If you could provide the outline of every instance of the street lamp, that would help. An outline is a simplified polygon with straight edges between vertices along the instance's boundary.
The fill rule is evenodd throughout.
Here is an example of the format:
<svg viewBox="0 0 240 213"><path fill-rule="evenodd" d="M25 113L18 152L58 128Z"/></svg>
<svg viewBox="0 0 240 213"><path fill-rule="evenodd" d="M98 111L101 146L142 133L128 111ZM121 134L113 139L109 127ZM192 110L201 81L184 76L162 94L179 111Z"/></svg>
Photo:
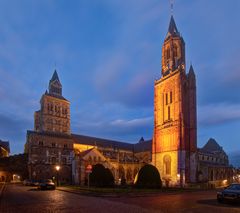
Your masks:
<svg viewBox="0 0 240 213"><path fill-rule="evenodd" d="M59 186L59 174L60 166L58 164L55 168L57 172L57 186Z"/></svg>

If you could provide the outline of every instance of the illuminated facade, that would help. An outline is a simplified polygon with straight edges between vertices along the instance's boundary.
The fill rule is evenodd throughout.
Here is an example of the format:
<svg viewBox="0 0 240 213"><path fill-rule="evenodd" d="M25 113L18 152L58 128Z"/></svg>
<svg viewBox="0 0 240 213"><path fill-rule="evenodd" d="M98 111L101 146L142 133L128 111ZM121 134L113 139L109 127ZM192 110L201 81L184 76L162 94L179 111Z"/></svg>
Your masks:
<svg viewBox="0 0 240 213"><path fill-rule="evenodd" d="M25 151L28 155L29 178L38 180L52 178L56 175L56 165L60 165L59 177L61 182L65 182L79 184L85 184L88 176L86 169L88 165L102 164L112 172L116 183L123 179L128 183L133 183L134 178L143 165L151 163L157 167L164 185L175 186L184 186L188 184L197 182L211 184L217 186L224 181L231 182L232 169L229 165L226 153L215 144L212 149L197 149L197 127L196 104L196 80L192 65L186 74L185 51L185 44L183 39L178 31L173 17L171 17L169 28L162 49L162 77L154 83L154 127L153 140L144 141L142 137L138 143L133 144L88 136L72 134L70 126L70 102L62 96L62 86L56 71L54 73L49 83L49 90L42 95L40 103L41 107L34 115L34 131L27 131L27 139L25 147Z"/></svg>
<svg viewBox="0 0 240 213"><path fill-rule="evenodd" d="M84 184L88 176L85 170L88 165L94 165L100 163L111 170L117 184L120 180L125 179L127 183L132 183L136 174L143 165L151 162L151 141L146 141L142 138L138 143L132 144L83 135L71 134L70 127L70 102L62 96L62 87L57 72L55 71L49 83L49 90L42 95L40 102L41 107L39 111L35 112L34 117L34 131L27 131L27 139L24 152L28 153L28 167L30 179L41 180L56 177L56 166L60 164L60 181L69 183Z"/></svg>
<svg viewBox="0 0 240 213"><path fill-rule="evenodd" d="M185 44L183 39L178 31L173 17L171 17L168 32L162 48L162 77L158 80L155 81L154 90L154 130L152 152L152 162L158 169L165 185L178 185L196 181L197 155L196 157L197 149L196 99L196 84L194 71L191 65L189 72L186 74L185 51Z"/></svg>

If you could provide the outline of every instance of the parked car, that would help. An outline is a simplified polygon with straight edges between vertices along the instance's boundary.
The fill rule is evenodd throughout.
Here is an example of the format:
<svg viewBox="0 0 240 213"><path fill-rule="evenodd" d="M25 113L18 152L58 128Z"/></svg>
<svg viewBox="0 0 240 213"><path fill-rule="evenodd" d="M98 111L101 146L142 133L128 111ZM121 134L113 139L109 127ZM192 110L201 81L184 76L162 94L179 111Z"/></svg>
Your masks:
<svg viewBox="0 0 240 213"><path fill-rule="evenodd" d="M32 185L32 181L30 179L26 179L23 181L23 185L27 186L31 186Z"/></svg>
<svg viewBox="0 0 240 213"><path fill-rule="evenodd" d="M50 190L55 190L56 187L54 181L53 183L52 179L48 179L46 180L40 181L37 186L38 188L38 189L43 190L52 189Z"/></svg>
<svg viewBox="0 0 240 213"><path fill-rule="evenodd" d="M38 184L38 182L34 180L26 179L23 181L23 185L28 186L37 186Z"/></svg>
<svg viewBox="0 0 240 213"><path fill-rule="evenodd" d="M222 191L221 192L217 192L217 198L218 202L223 203L221 202L227 201L231 201L240 203L240 184L236 183L230 185Z"/></svg>

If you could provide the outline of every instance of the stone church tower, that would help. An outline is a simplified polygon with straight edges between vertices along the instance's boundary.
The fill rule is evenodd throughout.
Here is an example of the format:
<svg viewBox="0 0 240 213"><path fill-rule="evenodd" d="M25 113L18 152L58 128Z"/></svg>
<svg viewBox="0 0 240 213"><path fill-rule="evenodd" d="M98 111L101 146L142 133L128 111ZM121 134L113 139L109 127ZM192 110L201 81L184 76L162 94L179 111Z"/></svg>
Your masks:
<svg viewBox="0 0 240 213"><path fill-rule="evenodd" d="M196 104L196 82L193 68L191 65L189 72L186 74L185 51L185 43L176 26L173 16L171 16L169 27L162 49L162 77L155 81L154 90L154 130L152 152L152 159L153 163L158 169L164 184L168 185L185 185L185 183L194 182L196 181L197 153L197 127Z"/></svg>
<svg viewBox="0 0 240 213"><path fill-rule="evenodd" d="M47 90L43 96L42 97L40 101L41 108L40 110L35 112L34 117L35 122L34 123L34 131L41 132L53 132L57 133L70 134L70 102L67 100L62 96L62 86L57 73L55 69L53 76L49 82L49 93Z"/></svg>

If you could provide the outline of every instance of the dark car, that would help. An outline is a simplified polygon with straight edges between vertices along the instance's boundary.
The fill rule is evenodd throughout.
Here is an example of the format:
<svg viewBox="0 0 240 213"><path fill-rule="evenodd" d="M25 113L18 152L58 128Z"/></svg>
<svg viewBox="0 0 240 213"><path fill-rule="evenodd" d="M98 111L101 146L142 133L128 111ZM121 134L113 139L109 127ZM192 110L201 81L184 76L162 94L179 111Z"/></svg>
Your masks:
<svg viewBox="0 0 240 213"><path fill-rule="evenodd" d="M45 180L41 181L40 181L38 185L37 184L38 189L43 190L52 189L50 190L55 190L56 187L54 182L50 179Z"/></svg>
<svg viewBox="0 0 240 213"><path fill-rule="evenodd" d="M240 203L240 184L235 183L237 184L232 184L226 188L222 191L221 192L217 192L217 198L218 202L223 203L221 202L227 201L231 201Z"/></svg>

